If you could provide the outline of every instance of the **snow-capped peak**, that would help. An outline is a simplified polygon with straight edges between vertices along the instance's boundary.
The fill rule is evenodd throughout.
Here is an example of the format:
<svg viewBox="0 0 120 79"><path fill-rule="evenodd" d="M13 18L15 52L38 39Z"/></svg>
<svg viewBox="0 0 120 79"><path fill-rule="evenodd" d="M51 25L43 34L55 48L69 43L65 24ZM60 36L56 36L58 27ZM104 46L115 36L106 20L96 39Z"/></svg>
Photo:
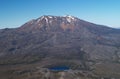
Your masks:
<svg viewBox="0 0 120 79"><path fill-rule="evenodd" d="M60 22L65 22L65 20L69 23L71 23L72 21L72 23L76 21L78 19L76 17L68 15L64 16L55 16L49 15L46 15L42 16L35 21L38 23L39 23L39 26L41 22L47 22L45 23L50 24L56 21L56 20L60 21L61 18L63 20Z"/></svg>

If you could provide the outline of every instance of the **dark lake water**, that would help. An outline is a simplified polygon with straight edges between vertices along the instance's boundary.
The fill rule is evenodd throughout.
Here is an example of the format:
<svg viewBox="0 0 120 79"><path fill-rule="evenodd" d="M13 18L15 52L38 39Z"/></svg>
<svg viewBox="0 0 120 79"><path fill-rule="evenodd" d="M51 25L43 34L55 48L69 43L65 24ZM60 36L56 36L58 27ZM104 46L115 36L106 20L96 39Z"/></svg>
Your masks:
<svg viewBox="0 0 120 79"><path fill-rule="evenodd" d="M54 67L50 67L49 69L51 70L58 71L69 70L69 67L63 66L58 66Z"/></svg>

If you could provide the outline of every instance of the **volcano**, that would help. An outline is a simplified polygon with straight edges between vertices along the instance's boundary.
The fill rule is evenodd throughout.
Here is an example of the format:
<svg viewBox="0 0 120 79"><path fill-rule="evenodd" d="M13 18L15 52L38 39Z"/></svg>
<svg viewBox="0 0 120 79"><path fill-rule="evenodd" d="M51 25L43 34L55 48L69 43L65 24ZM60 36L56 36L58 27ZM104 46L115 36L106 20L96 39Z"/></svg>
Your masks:
<svg viewBox="0 0 120 79"><path fill-rule="evenodd" d="M73 16L68 15L66 16L56 16L46 15L40 17L36 19L31 20L27 22L20 27L12 29L8 28L0 30L0 77L4 79L10 79L8 78L15 79L32 79L30 78L39 79L47 79L45 78L54 79L60 79L59 74L65 76L62 76L62 79L75 79L82 78L86 79L88 78L93 79L108 78L112 78L116 79L120 78L120 39L119 41L120 35L120 29L116 29L112 28L102 25L100 25L85 21ZM60 71L51 71L50 68L55 68L60 67L66 67L69 69L65 71L64 70ZM72 72L75 76L71 75ZM49 73L49 75L45 76L45 75ZM30 75L25 75L28 74Z"/></svg>

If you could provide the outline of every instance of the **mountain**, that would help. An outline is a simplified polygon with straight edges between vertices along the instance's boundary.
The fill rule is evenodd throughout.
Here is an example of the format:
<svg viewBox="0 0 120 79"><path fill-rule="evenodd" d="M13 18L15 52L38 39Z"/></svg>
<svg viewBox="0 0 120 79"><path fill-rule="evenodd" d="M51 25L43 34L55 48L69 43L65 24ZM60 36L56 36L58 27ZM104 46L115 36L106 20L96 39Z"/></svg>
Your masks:
<svg viewBox="0 0 120 79"><path fill-rule="evenodd" d="M66 16L56 16L46 15L39 18L31 20L20 27L19 28L9 29L10 28L2 29L0 31L0 68L1 72L0 73L0 77L4 79L39 79L37 78L43 79L47 78L52 79L59 79L59 74L60 75L63 75L62 79L80 79L78 78L85 79L110 79L115 78L113 79L118 79L120 78L119 73L120 75L120 39L119 41L120 35L120 29L116 29L105 26L92 23L85 21L73 16L68 15ZM55 72L50 70L49 68L53 67L57 67L58 66L64 66L69 68L70 69L65 72L66 71L60 71ZM44 77L47 73L52 74L52 76L50 75L44 78ZM70 78L71 73L73 73L73 74ZM55 75L58 76L58 77L55 77ZM29 76L27 75L25 74L29 74ZM8 67L10 66L11 68ZM37 72L40 71L39 73Z"/></svg>

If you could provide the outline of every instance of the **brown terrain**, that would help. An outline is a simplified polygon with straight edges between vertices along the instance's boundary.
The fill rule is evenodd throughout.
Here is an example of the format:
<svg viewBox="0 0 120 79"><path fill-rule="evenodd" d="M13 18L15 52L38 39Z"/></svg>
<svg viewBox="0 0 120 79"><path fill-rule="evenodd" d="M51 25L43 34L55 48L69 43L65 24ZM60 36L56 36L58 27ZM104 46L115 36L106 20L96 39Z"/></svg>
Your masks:
<svg viewBox="0 0 120 79"><path fill-rule="evenodd" d="M0 32L0 79L120 79L120 29L116 29L101 25L99 25L82 20L76 17L70 16L52 16L48 15L46 16L42 16L38 19L34 19L22 25L21 27L17 28L9 29L11 28L1 29ZM58 70L50 69L55 67L67 67L68 69L62 70Z"/></svg>

